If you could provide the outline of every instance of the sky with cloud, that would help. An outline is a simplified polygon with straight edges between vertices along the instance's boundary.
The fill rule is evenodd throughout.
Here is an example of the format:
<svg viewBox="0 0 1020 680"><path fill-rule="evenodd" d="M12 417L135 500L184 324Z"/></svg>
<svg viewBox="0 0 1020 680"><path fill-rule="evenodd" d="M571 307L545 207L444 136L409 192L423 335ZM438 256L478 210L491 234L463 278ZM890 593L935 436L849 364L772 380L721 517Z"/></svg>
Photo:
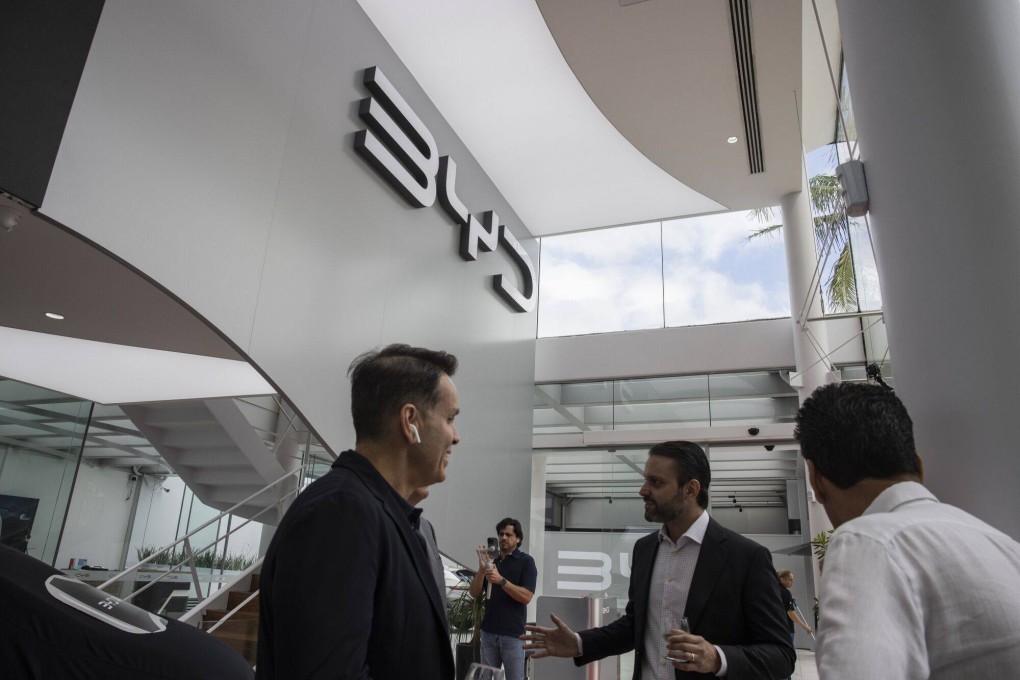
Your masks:
<svg viewBox="0 0 1020 680"><path fill-rule="evenodd" d="M785 259L781 235L748 241L749 234L760 227L745 211L548 237L542 240L539 315L539 337L543 337L715 323L786 316L790 315Z"/></svg>
<svg viewBox="0 0 1020 680"><path fill-rule="evenodd" d="M734 212L546 237L541 240L538 337L547 337L730 322L791 316L782 230L768 236L748 240L749 235L763 226L748 212ZM852 236L861 308L881 309L881 297L871 246L863 220L855 220ZM832 174L839 160L836 147L830 144L806 155L807 174ZM822 278L827 281L836 253L830 256ZM770 224L782 221L781 211L776 206ZM846 154L845 144L839 150Z"/></svg>

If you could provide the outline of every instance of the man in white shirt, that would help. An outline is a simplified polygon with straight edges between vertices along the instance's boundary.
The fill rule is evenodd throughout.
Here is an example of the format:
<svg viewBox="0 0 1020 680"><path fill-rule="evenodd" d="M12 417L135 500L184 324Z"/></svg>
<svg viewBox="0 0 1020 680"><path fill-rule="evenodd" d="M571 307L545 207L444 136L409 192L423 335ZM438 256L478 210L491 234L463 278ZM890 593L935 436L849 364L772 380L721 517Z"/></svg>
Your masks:
<svg viewBox="0 0 1020 680"><path fill-rule="evenodd" d="M912 423L903 405L890 389L869 384L830 384L817 389L798 412L795 435L800 441L812 487L836 529L829 542L820 584L817 662L821 678L965 679L1018 677L1020 673L1020 544L960 509L939 502L921 483L924 471L914 446Z"/></svg>

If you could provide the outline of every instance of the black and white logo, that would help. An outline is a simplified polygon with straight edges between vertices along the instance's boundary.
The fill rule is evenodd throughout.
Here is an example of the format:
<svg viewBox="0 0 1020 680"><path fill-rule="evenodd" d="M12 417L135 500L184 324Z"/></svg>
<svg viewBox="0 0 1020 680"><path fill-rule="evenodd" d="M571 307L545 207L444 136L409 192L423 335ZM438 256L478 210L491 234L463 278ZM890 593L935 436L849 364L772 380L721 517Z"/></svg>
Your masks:
<svg viewBox="0 0 1020 680"><path fill-rule="evenodd" d="M459 253L465 261L477 260L479 250L491 252L501 247L521 271L521 287L516 287L501 274L493 276L493 288L514 311L528 312L534 309L536 298L534 266L527 252L493 211L484 211L480 222L459 198L455 191L457 165L449 155L440 157L433 135L377 66L365 70L364 85L373 96L360 100L359 115L369 127L356 133L354 148L411 206L425 208L434 205L437 197L444 210L460 227Z"/></svg>

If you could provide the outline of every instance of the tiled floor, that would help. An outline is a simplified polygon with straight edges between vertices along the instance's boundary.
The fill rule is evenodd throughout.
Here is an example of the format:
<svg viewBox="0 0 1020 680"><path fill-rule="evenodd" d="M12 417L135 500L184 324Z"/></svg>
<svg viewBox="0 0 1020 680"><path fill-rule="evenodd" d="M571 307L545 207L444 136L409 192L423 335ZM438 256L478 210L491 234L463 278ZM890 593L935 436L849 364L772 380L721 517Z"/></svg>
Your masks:
<svg viewBox="0 0 1020 680"><path fill-rule="evenodd" d="M797 649L797 661L794 673L792 677L793 680L818 680L819 676L815 662L815 656L814 652L801 649Z"/></svg>

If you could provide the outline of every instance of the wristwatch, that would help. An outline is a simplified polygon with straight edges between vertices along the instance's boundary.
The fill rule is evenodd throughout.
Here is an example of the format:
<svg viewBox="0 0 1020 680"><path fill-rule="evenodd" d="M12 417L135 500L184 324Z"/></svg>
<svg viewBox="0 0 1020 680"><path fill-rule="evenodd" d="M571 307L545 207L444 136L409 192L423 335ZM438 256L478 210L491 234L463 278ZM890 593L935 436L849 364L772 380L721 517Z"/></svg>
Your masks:
<svg viewBox="0 0 1020 680"><path fill-rule="evenodd" d="M504 576L499 584L500 587L504 587L506 586L508 582L506 578Z"/></svg>

